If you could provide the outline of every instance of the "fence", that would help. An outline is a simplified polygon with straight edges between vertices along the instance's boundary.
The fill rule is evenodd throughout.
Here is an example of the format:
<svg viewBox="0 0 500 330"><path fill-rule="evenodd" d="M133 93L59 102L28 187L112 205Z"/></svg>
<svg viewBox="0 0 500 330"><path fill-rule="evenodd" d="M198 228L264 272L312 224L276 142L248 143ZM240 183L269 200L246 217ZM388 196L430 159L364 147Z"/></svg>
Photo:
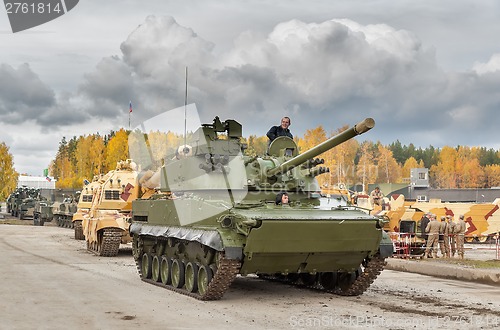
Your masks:
<svg viewBox="0 0 500 330"><path fill-rule="evenodd" d="M423 255L425 251L426 244L425 240L412 233L388 232L389 236L394 244L395 249L393 257L407 258L412 257L419 257ZM467 242L477 242L477 244L469 244L465 248L465 250L491 250L495 251L495 259L500 261L500 234L495 235L469 236ZM451 238L457 235L449 235L450 239Z"/></svg>

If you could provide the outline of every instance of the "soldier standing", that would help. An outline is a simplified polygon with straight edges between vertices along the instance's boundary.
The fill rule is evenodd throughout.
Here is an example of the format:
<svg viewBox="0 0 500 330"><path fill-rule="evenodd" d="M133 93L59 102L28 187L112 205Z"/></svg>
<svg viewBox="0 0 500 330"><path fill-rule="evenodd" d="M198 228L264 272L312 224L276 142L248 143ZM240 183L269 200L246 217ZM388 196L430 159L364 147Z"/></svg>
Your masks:
<svg viewBox="0 0 500 330"><path fill-rule="evenodd" d="M428 224L426 228L426 232L429 234L428 237L426 249L426 254L428 258L438 258L437 256L438 240L439 234L440 224L437 220L436 222L436 217L433 213L431 216L431 220ZM431 254L432 251L432 256Z"/></svg>
<svg viewBox="0 0 500 330"><path fill-rule="evenodd" d="M441 253L443 257L449 257L449 249L447 251L447 247L445 243L445 233L447 229L446 217L441 215L441 219L439 233L439 245ZM448 243L448 248L449 248L449 244Z"/></svg>
<svg viewBox="0 0 500 330"><path fill-rule="evenodd" d="M448 233L450 240L450 245L451 257L454 257L456 250L456 241L455 228L455 224L451 215L448 219Z"/></svg>
<svg viewBox="0 0 500 330"><path fill-rule="evenodd" d="M458 255L462 260L464 257L464 237L466 229L466 225L464 221L464 215L459 215L459 220L456 226L455 232L457 233L456 238L456 242Z"/></svg>
<svg viewBox="0 0 500 330"><path fill-rule="evenodd" d="M425 231L427 226L430 221L430 217L431 213L429 212L428 212L423 215L423 216L420 223L421 233L422 238L427 241L428 237L428 236Z"/></svg>
<svg viewBox="0 0 500 330"><path fill-rule="evenodd" d="M450 258L451 253L450 246L450 242L449 223L447 222L445 222L445 229L443 233L444 239L444 246L447 259L448 258ZM449 215L446 217L449 222L451 218L451 215Z"/></svg>

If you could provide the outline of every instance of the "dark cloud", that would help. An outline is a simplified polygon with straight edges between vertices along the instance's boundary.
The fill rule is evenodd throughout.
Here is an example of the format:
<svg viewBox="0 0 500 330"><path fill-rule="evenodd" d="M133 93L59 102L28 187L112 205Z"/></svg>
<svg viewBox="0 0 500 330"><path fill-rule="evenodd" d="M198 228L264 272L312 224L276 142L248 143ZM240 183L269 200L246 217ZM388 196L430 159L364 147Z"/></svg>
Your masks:
<svg viewBox="0 0 500 330"><path fill-rule="evenodd" d="M294 117L292 128L298 136L306 130L321 124L330 132L345 124L352 124L369 115L377 120L377 128L372 135L372 139L390 143L396 140L419 145L465 144L463 131L481 124L492 129L495 121L487 120L499 103L497 93L493 91L498 82L493 71L497 62L493 59L486 65L477 64L478 71L489 73L464 72L446 73L437 65L434 47L425 47L413 32L397 30L385 24L363 25L346 19L330 20L320 23L306 23L296 19L278 24L266 35L244 32L236 39L232 48L223 54L215 54L213 45L191 29L180 25L171 17L150 16L121 44L122 56L103 59L92 73L87 74L79 91L88 101L84 109L89 115L105 118L123 116L124 107L130 98L134 104L134 121L139 122L184 103L185 67L189 67L189 101L197 103L201 119L209 122L216 114L222 118L234 118L243 123L245 134L262 134L284 114ZM479 139L471 137L467 139L472 143L480 143Z"/></svg>
<svg viewBox="0 0 500 330"><path fill-rule="evenodd" d="M37 121L44 116L47 110L54 106L56 102L54 92L40 80L38 76L32 71L28 64L23 64L16 69L9 65L5 64L0 64L0 121L17 124L27 120L32 120Z"/></svg>

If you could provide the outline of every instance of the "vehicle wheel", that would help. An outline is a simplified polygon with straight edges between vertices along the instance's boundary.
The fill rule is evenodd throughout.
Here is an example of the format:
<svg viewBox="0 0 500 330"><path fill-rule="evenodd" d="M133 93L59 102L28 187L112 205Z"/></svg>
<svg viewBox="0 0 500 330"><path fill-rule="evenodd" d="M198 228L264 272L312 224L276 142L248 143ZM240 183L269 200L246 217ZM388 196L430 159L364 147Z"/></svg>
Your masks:
<svg viewBox="0 0 500 330"><path fill-rule="evenodd" d="M172 264L172 268L171 275L172 285L176 288L182 288L184 284L185 276L185 270L184 263L181 261L177 259L173 259Z"/></svg>
<svg viewBox="0 0 500 330"><path fill-rule="evenodd" d="M473 243L474 241L474 237L465 237L464 239L466 243Z"/></svg>
<svg viewBox="0 0 500 330"><path fill-rule="evenodd" d="M185 281L186 289L190 292L196 292L197 290L197 279L199 267L196 263L192 262L188 262L186 266L185 273Z"/></svg>
<svg viewBox="0 0 500 330"><path fill-rule="evenodd" d="M308 273L301 273L300 276L301 279L303 284L307 286L311 286L315 284L316 280L316 273L315 275Z"/></svg>
<svg viewBox="0 0 500 330"><path fill-rule="evenodd" d="M161 281L160 268L160 259L156 254L152 259L152 278L155 282L159 282Z"/></svg>
<svg viewBox="0 0 500 330"><path fill-rule="evenodd" d="M144 253L142 257L141 264L142 277L146 279L151 278L152 268L152 257L148 253Z"/></svg>
<svg viewBox="0 0 500 330"><path fill-rule="evenodd" d="M207 291L210 283L213 277L213 274L211 268L205 265L201 265L198 270L197 278L197 282L198 290L199 294L203 296Z"/></svg>
<svg viewBox="0 0 500 330"><path fill-rule="evenodd" d="M162 256L161 260L160 271L161 281L164 285L168 285L171 284L171 269L172 263L171 259L165 256Z"/></svg>
<svg viewBox="0 0 500 330"><path fill-rule="evenodd" d="M336 284L337 284L337 274L333 272L324 272L319 274L319 284L321 284L325 290L332 290L334 289Z"/></svg>
<svg viewBox="0 0 500 330"><path fill-rule="evenodd" d="M291 283L296 283L299 279L300 277L298 273L289 273L286 277L287 281L289 281Z"/></svg>
<svg viewBox="0 0 500 330"><path fill-rule="evenodd" d="M477 237L478 242L481 243L486 243L488 241L489 237L487 236L479 236L481 237Z"/></svg>
<svg viewBox="0 0 500 330"><path fill-rule="evenodd" d="M345 272L339 272L341 273L337 273L338 283L338 288L339 288L341 292L345 292L349 289L356 279L357 278L356 273L356 272L349 273Z"/></svg>

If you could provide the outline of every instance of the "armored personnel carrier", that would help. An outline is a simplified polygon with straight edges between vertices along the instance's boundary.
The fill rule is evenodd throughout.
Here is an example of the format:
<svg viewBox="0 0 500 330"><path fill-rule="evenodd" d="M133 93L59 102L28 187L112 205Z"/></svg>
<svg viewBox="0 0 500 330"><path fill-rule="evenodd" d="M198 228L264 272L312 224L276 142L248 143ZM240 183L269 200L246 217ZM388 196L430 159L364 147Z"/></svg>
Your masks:
<svg viewBox="0 0 500 330"><path fill-rule="evenodd" d="M71 195L64 198L62 202L55 202L52 207L53 218L54 218L56 222L59 227L68 228L73 229L73 223L72 221L73 215L77 210L77 203L79 196L78 191L75 195L71 194Z"/></svg>
<svg viewBox="0 0 500 330"><path fill-rule="evenodd" d="M152 186L158 185L157 193L148 198L143 197L132 202L132 215L130 231L133 236L133 254L141 280L202 300L216 300L221 298L237 275L256 274L261 277L314 288L341 295L360 295L366 290L384 268L385 258L393 254L393 244L382 228L384 224L380 219L350 205L327 208L320 207L320 188L315 177L329 171L317 156L343 142L367 131L375 125L373 119L368 118L351 128L301 154L293 140L287 137L279 137L272 142L266 155L250 157L242 154L242 126L234 120L220 121L217 116L211 124L203 124L181 149L185 157L168 157L162 167L146 181ZM280 198L285 192L290 202Z"/></svg>
<svg viewBox="0 0 500 330"><path fill-rule="evenodd" d="M99 185L93 189L93 193L92 204L88 213L83 215L82 224L82 229L86 242L88 250L100 256L110 257L118 255L120 244L131 243L131 238L129 234L129 214L131 210L132 201L138 197L139 189L137 181L136 164L129 159L127 160L118 162L116 169L99 178L97 182Z"/></svg>
<svg viewBox="0 0 500 330"><path fill-rule="evenodd" d="M23 202L24 199L29 198L30 198L32 193L32 189L25 186L21 186L23 187L19 187L13 192L9 196L7 200L7 209L10 214L15 217L19 217L20 215L20 207Z"/></svg>
<svg viewBox="0 0 500 330"><path fill-rule="evenodd" d="M73 215L72 220L74 231L74 238L77 240L85 240L85 236L83 235L82 222L85 215L87 215L92 205L93 195L94 190L99 188L101 184L99 181L101 176L95 176L92 182L85 180L83 188L79 196L79 199L77 205L77 211Z"/></svg>
<svg viewBox="0 0 500 330"><path fill-rule="evenodd" d="M41 198L35 202L33 218L33 225L36 226L44 226L45 221L46 222L50 222L51 221L53 217L52 208L52 203L46 199L45 198Z"/></svg>

